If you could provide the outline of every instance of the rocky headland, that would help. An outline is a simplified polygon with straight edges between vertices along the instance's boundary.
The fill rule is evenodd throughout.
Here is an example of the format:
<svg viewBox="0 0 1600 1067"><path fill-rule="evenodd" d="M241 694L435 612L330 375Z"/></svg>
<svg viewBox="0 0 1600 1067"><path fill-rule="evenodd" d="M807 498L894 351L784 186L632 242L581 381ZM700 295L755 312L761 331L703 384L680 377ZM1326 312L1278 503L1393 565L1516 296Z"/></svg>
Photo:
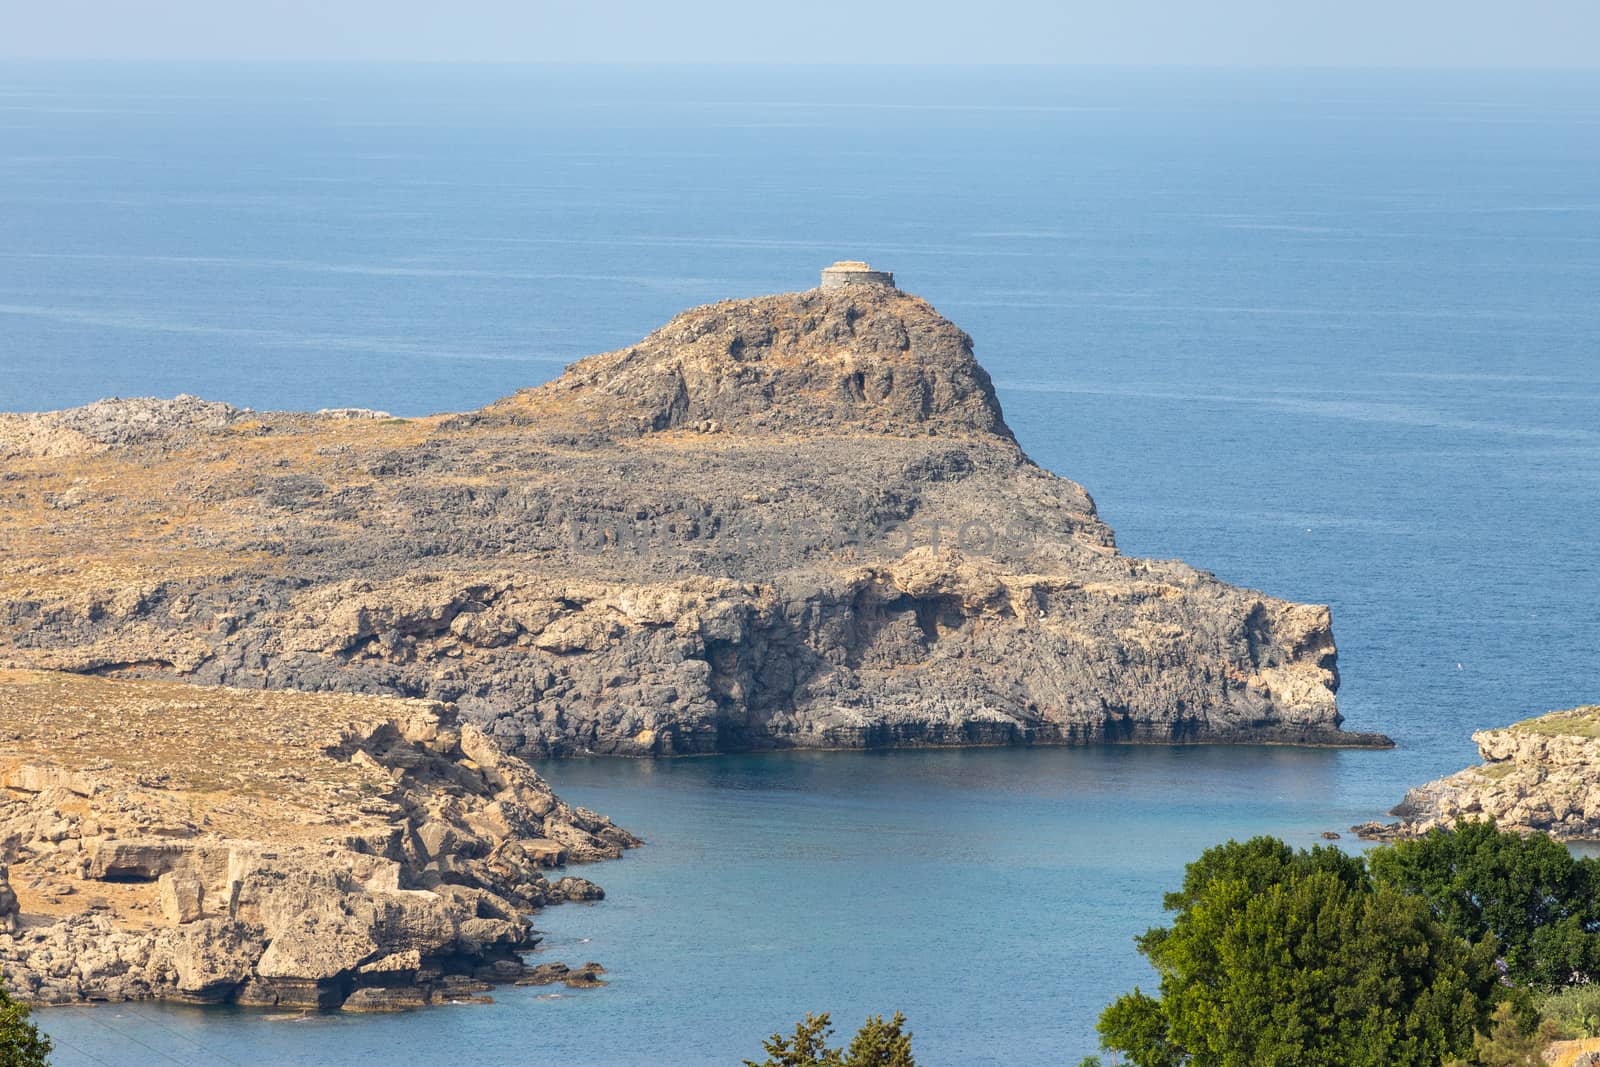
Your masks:
<svg viewBox="0 0 1600 1067"><path fill-rule="evenodd" d="M0 662L18 668L260 689L395 695L450 703L497 745L521 755L665 755L789 747L1134 742L1249 742L1385 746L1386 737L1341 731L1330 612L1229 585L1184 563L1124 557L1084 488L1032 464L1013 437L969 337L920 299L886 286L846 285L690 309L634 346L580 361L554 381L465 414L399 420L371 412L264 413L193 399L105 401L65 412L0 416Z"/></svg>
<svg viewBox="0 0 1600 1067"><path fill-rule="evenodd" d="M389 1011L475 996L496 982L598 984L599 968L529 967L522 956L539 942L527 914L543 905L601 897L599 886L551 868L617 856L639 841L607 819L563 803L537 774L446 705L428 701L352 695L254 691L32 671L0 670L0 971L14 994L44 1004L153 998L270 1007Z"/></svg>
<svg viewBox="0 0 1600 1067"><path fill-rule="evenodd" d="M1541 832L1565 841L1600 841L1600 707L1589 706L1528 719L1505 728L1473 733L1484 763L1410 790L1391 813L1399 822L1369 823L1353 828L1365 838L1382 839L1418 836L1438 827L1449 828L1459 820L1493 818L1500 827L1525 833Z"/></svg>

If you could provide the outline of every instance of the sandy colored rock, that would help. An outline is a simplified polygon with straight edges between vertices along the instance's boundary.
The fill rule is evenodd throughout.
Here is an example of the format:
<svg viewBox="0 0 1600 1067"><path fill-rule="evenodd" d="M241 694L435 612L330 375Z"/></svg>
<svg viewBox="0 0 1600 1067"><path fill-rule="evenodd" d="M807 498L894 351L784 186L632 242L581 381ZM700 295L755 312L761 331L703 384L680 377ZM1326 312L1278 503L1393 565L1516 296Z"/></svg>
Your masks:
<svg viewBox="0 0 1600 1067"><path fill-rule="evenodd" d="M585 879L573 876L565 876L552 886L552 892L559 894L562 899L568 901L594 901L604 899L605 895L603 888Z"/></svg>
<svg viewBox="0 0 1600 1067"><path fill-rule="evenodd" d="M203 911L204 885L198 872L190 867L162 874L158 880L158 893L161 912L166 921L175 925L192 922L202 917Z"/></svg>
<svg viewBox="0 0 1600 1067"><path fill-rule="evenodd" d="M1367 824L1356 828L1363 837L1382 839L1416 836L1436 827L1452 827L1457 820L1493 818L1500 827L1525 833L1541 832L1566 841L1600 841L1600 707L1589 706L1526 720L1503 729L1482 731L1472 734L1485 763L1411 789L1391 812L1400 822Z"/></svg>
<svg viewBox="0 0 1600 1067"><path fill-rule="evenodd" d="M155 998L293 1008L332 1008L369 986L352 1011L419 1007L447 977L510 982L524 973L520 954L538 943L526 913L568 898L545 874L555 860L615 857L638 840L597 814L565 805L539 776L442 703L389 698L253 691L0 669L0 704L6 715L0 755L0 843L10 864L0 876L0 972L23 999L46 1004Z"/></svg>

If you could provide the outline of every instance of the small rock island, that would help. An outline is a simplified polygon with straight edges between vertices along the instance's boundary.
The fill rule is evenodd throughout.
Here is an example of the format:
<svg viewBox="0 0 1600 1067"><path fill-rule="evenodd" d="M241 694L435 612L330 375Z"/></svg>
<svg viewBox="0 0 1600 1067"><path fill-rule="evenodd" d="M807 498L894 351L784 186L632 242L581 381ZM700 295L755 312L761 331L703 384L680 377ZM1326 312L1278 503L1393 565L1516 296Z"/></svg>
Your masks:
<svg viewBox="0 0 1600 1067"><path fill-rule="evenodd" d="M1386 737L1341 731L1330 611L1234 587L1184 563L1124 557L1084 488L1035 465L1017 444L969 336L883 272L849 260L827 268L818 289L694 307L631 347L578 361L558 378L471 412L400 420L365 411L259 412L196 399L104 401L64 412L0 415L0 537L11 557L0 577L0 664L22 669L255 689L404 697L446 703L503 750L526 756L657 756L795 747L1217 742L1384 746Z"/></svg>

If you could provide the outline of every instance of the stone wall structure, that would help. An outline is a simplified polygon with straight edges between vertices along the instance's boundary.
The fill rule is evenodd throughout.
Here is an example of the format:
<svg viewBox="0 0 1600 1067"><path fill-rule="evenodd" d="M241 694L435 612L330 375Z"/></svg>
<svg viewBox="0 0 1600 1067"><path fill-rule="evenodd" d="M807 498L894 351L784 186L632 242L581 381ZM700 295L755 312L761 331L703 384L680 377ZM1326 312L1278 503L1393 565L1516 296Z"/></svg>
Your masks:
<svg viewBox="0 0 1600 1067"><path fill-rule="evenodd" d="M832 289L853 286L886 289L896 289L893 273L872 269L867 263L860 261L839 261L821 271L821 289Z"/></svg>

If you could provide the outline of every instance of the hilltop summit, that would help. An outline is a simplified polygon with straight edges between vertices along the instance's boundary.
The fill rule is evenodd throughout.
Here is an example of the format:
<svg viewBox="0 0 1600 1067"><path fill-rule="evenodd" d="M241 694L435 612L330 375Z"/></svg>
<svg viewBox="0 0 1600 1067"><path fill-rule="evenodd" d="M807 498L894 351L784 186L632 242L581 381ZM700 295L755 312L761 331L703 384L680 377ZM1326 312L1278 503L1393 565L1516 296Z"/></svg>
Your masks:
<svg viewBox="0 0 1600 1067"><path fill-rule="evenodd" d="M617 438L670 430L715 428L723 432L835 435L846 433L904 436L997 436L1011 440L989 377L973 356L972 339L919 298L892 288L846 286L713 304L685 311L635 345L580 361L555 381L489 407L493 414L537 413L540 425L551 426L564 416L576 427Z"/></svg>

